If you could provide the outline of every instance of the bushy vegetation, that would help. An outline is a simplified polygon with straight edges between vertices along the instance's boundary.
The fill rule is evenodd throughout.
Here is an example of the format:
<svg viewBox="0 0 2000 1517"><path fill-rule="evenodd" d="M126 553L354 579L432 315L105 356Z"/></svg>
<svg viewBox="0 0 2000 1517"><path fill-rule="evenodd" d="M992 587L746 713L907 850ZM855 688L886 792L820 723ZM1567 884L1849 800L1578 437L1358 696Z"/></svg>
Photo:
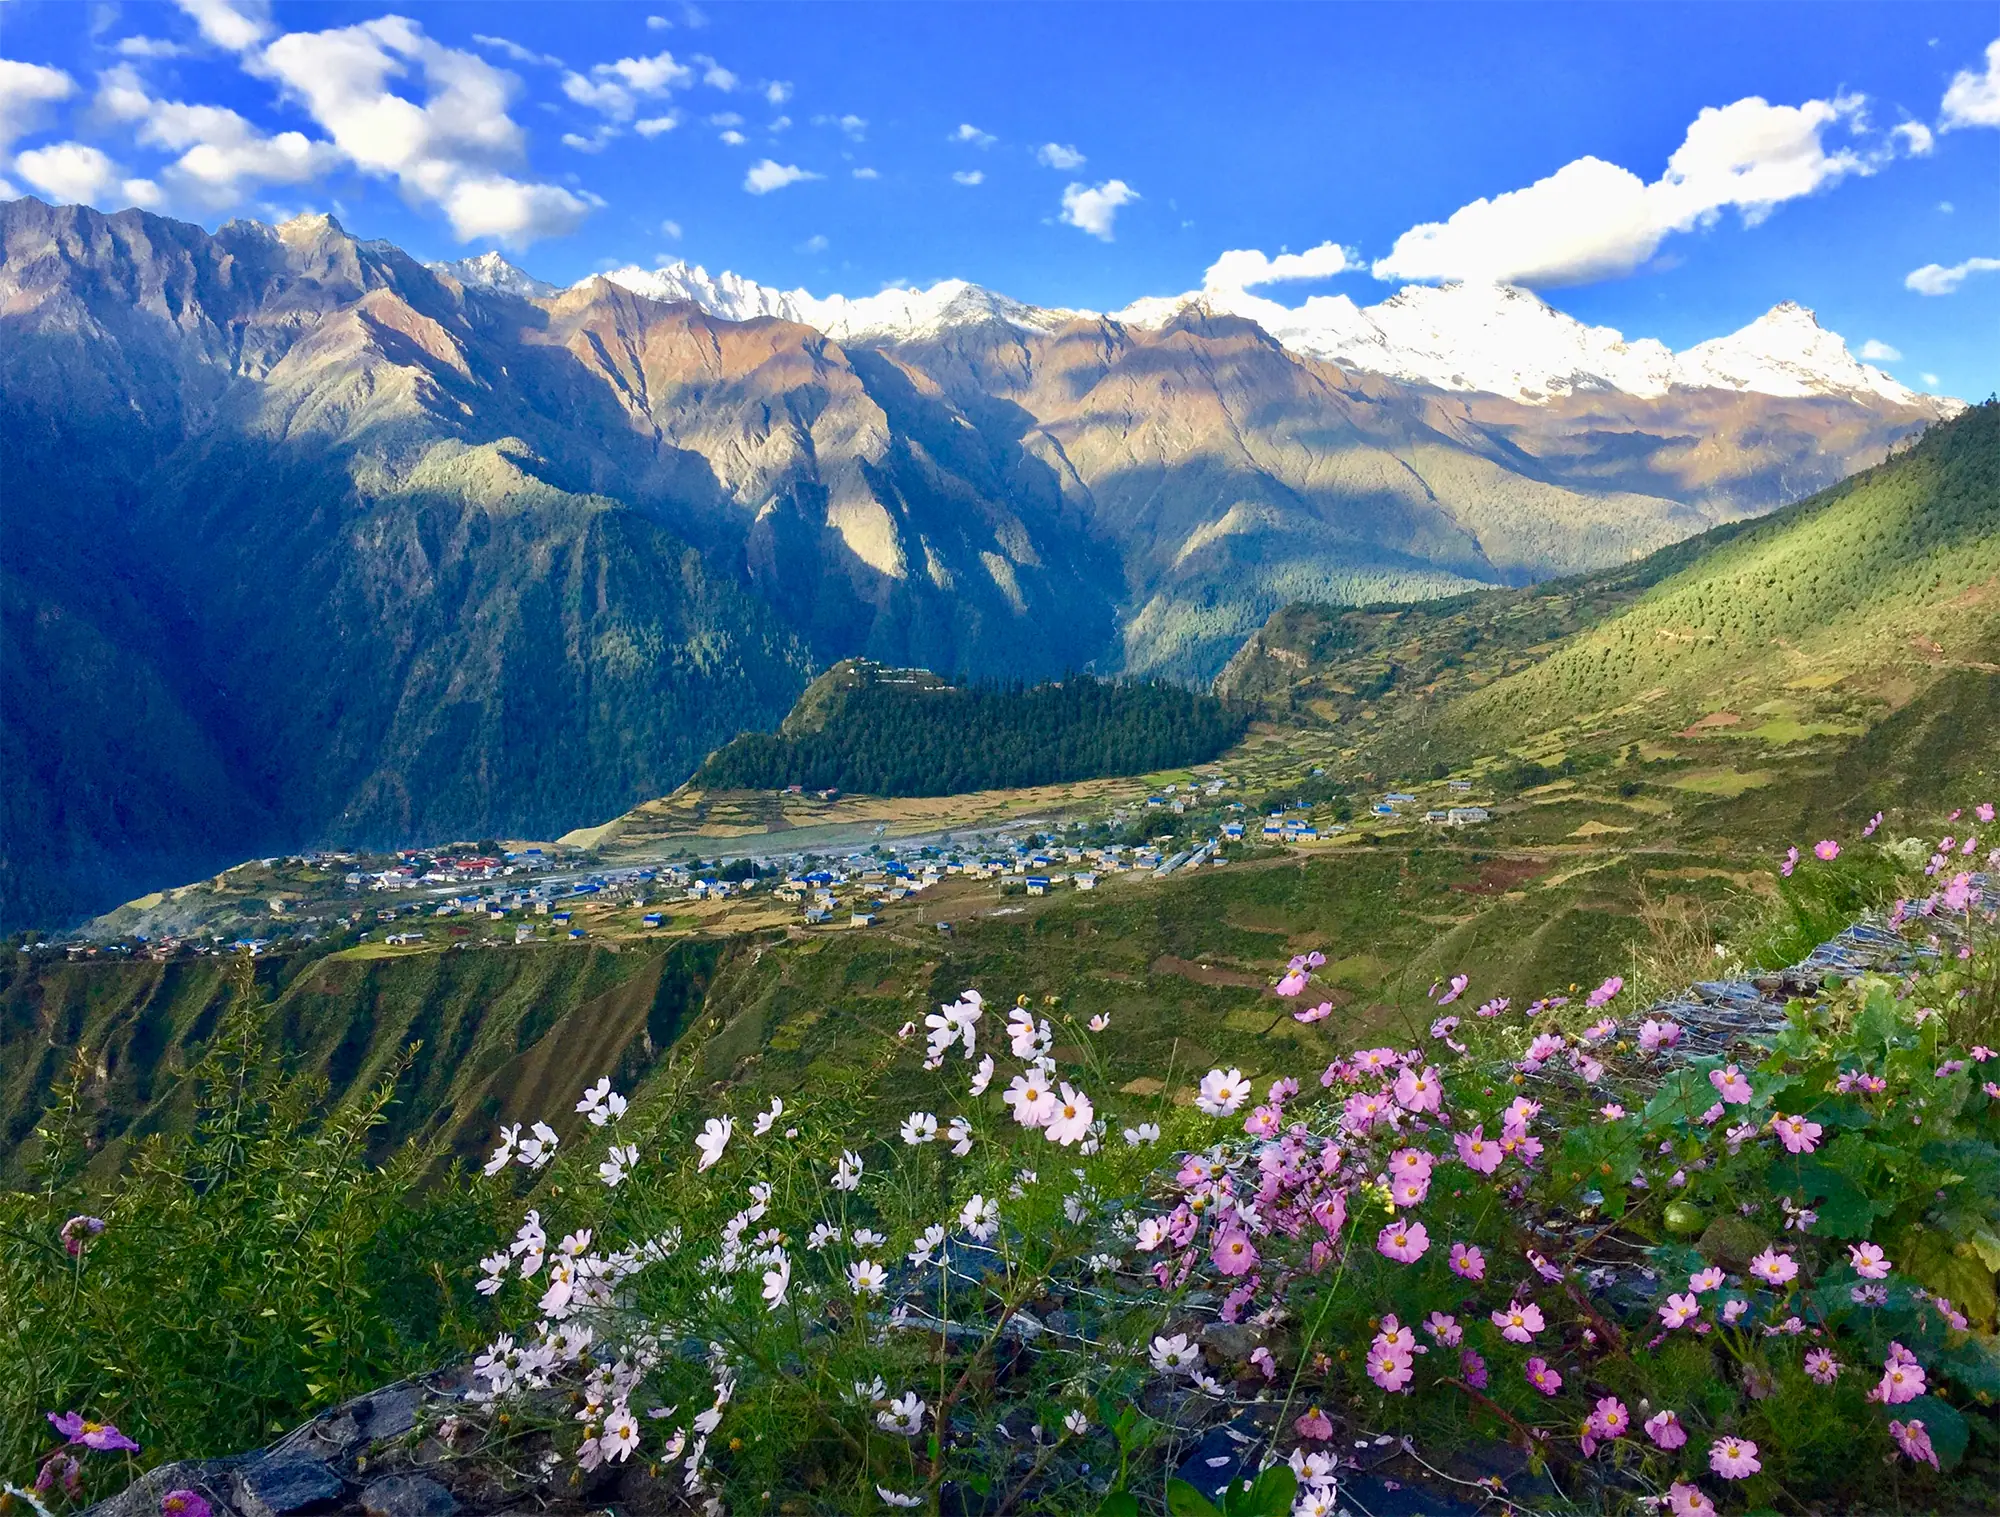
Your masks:
<svg viewBox="0 0 2000 1517"><path fill-rule="evenodd" d="M746 733L709 758L694 779L707 788L781 788L790 785L892 796L930 796L1047 784L1179 767L1212 759L1243 735L1247 721L1213 698L1173 686L1076 677L1037 686L863 680L831 697L818 726L774 734Z"/></svg>
<svg viewBox="0 0 2000 1517"><path fill-rule="evenodd" d="M1393 1441L1398 1476L1486 1495L1458 1461L1484 1444L1515 1443L1514 1498L1569 1511L1960 1508L1983 1501L2000 1466L1994 1277L2000 1242L2000 944L1976 866L1994 867L1984 804L1929 845L1823 840L1783 859L1780 934L1820 929L1889 892L1910 940L1932 957L1791 1007L1784 1023L1740 1034L1648 1016L1615 976L1591 991L1510 1003L1478 969L1432 986L1432 1024L1406 1048L1338 1044L1316 952L1296 956L1265 1004L1312 1038L1290 1070L1172 1067L1121 1088L1106 1053L1126 1029L1049 1003L1001 1008L968 991L784 1102L712 1086L692 1057L630 1105L605 1079L582 1092L576 1136L509 1126L485 1169L412 1200L416 1152L370 1170L360 1141L390 1089L316 1120L313 1089L259 1066L252 1015L226 1022L200 1072L203 1117L193 1136L148 1147L125 1179L91 1186L51 1114L42 1188L6 1199L0 1281L36 1373L0 1388L6 1474L59 1495L66 1459L117 1483L104 1424L136 1436L141 1460L239 1447L284 1417L479 1337L486 1402L450 1430L452 1448L534 1491L559 1492L603 1464L641 1467L661 1507L716 1501L729 1510L1085 1512L1330 1512L1357 1439ZM1219 1468L1181 1463L1203 1432L1229 1424L1247 1436ZM65 1444L45 1414L80 1413Z"/></svg>

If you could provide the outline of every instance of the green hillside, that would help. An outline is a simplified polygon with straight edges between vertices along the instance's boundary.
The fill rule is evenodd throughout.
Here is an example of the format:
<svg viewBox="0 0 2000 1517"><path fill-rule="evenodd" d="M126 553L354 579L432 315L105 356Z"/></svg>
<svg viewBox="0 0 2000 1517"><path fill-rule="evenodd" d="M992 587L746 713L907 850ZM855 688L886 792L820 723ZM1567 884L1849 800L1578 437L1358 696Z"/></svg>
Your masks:
<svg viewBox="0 0 2000 1517"><path fill-rule="evenodd" d="M861 659L839 664L810 688L776 734L750 732L710 756L691 782L709 789L781 789L790 785L890 796L935 796L1151 772L1210 760L1243 735L1246 722L1212 697L1165 685L1101 681L1083 675L1028 688L987 684L955 687L924 671L886 669Z"/></svg>

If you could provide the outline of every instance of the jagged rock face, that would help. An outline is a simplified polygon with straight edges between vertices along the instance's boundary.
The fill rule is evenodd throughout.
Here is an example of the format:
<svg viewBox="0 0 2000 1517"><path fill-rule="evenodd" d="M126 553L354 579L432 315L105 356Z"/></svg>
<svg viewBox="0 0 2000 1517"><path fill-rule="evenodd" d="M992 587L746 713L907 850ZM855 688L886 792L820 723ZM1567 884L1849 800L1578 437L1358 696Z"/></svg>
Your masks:
<svg viewBox="0 0 2000 1517"><path fill-rule="evenodd" d="M1254 322L1193 306L1152 327L1026 307L965 285L807 311L836 334L773 314L737 321L598 279L557 294L491 257L430 269L387 244L355 241L329 217L203 230L132 210L112 216L25 199L0 206L0 431L11 507L0 555L0 656L37 676L0 690L0 760L24 780L5 791L0 920L42 922L274 848L476 834L549 835L668 790L739 729L776 724L815 668L850 654L953 672L1033 678L1091 665L1206 680L1275 606L1300 597L1359 601L1426 595L1618 562L1723 518L1779 504L1871 460L1927 414L1886 400L1679 390L1661 400L1577 393L1537 406L1347 371L1281 345Z"/></svg>

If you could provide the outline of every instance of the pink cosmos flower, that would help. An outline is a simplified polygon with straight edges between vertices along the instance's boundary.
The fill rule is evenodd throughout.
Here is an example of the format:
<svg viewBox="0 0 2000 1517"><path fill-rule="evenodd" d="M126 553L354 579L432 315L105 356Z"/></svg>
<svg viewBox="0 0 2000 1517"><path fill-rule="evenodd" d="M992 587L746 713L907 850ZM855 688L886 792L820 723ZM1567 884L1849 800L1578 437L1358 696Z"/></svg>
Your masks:
<svg viewBox="0 0 2000 1517"><path fill-rule="evenodd" d="M1832 1385L1838 1378L1842 1367L1831 1351L1823 1347L1806 1353L1803 1366L1806 1374L1820 1385Z"/></svg>
<svg viewBox="0 0 2000 1517"><path fill-rule="evenodd" d="M1822 1125L1811 1121L1800 1115L1786 1115L1773 1118L1771 1124L1787 1151L1794 1154L1804 1154L1813 1152L1823 1131Z"/></svg>
<svg viewBox="0 0 2000 1517"><path fill-rule="evenodd" d="M1458 974L1451 977L1448 991L1436 999L1436 1004L1441 1006L1451 1004L1463 994L1469 983L1469 977L1464 974Z"/></svg>
<svg viewBox="0 0 2000 1517"><path fill-rule="evenodd" d="M1413 1355L1417 1350L1415 1335L1411 1330L1402 1326L1397 1316L1392 1313L1382 1319L1373 1346Z"/></svg>
<svg viewBox="0 0 2000 1517"><path fill-rule="evenodd" d="M1429 1178L1435 1162L1434 1156L1423 1148L1407 1147L1398 1150L1390 1156L1389 1169L1392 1175L1399 1178Z"/></svg>
<svg viewBox="0 0 2000 1517"><path fill-rule="evenodd" d="M1710 1266L1689 1276L1689 1290L1697 1295L1720 1288L1725 1278L1724 1272L1718 1267Z"/></svg>
<svg viewBox="0 0 2000 1517"><path fill-rule="evenodd" d="M1332 1422L1316 1404L1294 1422L1295 1429L1301 1439L1313 1441L1323 1441L1331 1438L1333 1433Z"/></svg>
<svg viewBox="0 0 2000 1517"><path fill-rule="evenodd" d="M1935 1469L1939 1468L1939 1461L1921 1418L1906 1422L1892 1421L1889 1425L1892 1436L1904 1454L1914 1462L1927 1462Z"/></svg>
<svg viewBox="0 0 2000 1517"><path fill-rule="evenodd" d="M1263 1105L1255 1108L1242 1124L1245 1133L1252 1136L1267 1137L1276 1135L1281 1129L1283 1120L1281 1110L1271 1105Z"/></svg>
<svg viewBox="0 0 2000 1517"><path fill-rule="evenodd" d="M1282 997L1291 997L1300 994L1308 983L1308 975L1302 970L1290 970L1280 978L1275 988L1276 994Z"/></svg>
<svg viewBox="0 0 2000 1517"><path fill-rule="evenodd" d="M1394 1084L1393 1092L1398 1103L1411 1112L1431 1112L1439 1109L1440 1087L1437 1070L1433 1067L1426 1067L1420 1072L1405 1068Z"/></svg>
<svg viewBox="0 0 2000 1517"><path fill-rule="evenodd" d="M185 1487L167 1492L161 1499L160 1508L162 1517L211 1517L212 1507L199 1492Z"/></svg>
<svg viewBox="0 0 2000 1517"><path fill-rule="evenodd" d="M1926 1392L1926 1374L1922 1366L1911 1359L1891 1356L1885 1363L1883 1376L1871 1398L1886 1404L1900 1404L1915 1399Z"/></svg>
<svg viewBox="0 0 2000 1517"><path fill-rule="evenodd" d="M1537 1305L1531 1302L1525 1303L1514 1301L1505 1309L1491 1313L1491 1321L1502 1330L1502 1336L1507 1340L1520 1343L1530 1343L1536 1334L1545 1328L1546 1323Z"/></svg>
<svg viewBox="0 0 2000 1517"><path fill-rule="evenodd" d="M1624 1403L1615 1397L1609 1396L1598 1399L1587 1424L1602 1438L1612 1439L1624 1436L1629 1430L1630 1418Z"/></svg>
<svg viewBox="0 0 2000 1517"><path fill-rule="evenodd" d="M1475 1389L1484 1390L1488 1383L1486 1364L1482 1356L1468 1348L1461 1352L1460 1366L1462 1378Z"/></svg>
<svg viewBox="0 0 2000 1517"><path fill-rule="evenodd" d="M1754 1441L1725 1437L1712 1444L1709 1454L1710 1468L1726 1479L1742 1479L1761 1470L1761 1464L1756 1457L1758 1446Z"/></svg>
<svg viewBox="0 0 2000 1517"><path fill-rule="evenodd" d="M1850 1246L1850 1261L1857 1274L1863 1278L1877 1280L1885 1278L1891 1273L1892 1265L1880 1247L1871 1242Z"/></svg>
<svg viewBox="0 0 2000 1517"><path fill-rule="evenodd" d="M1748 1309L1748 1302L1737 1297L1724 1301L1722 1308L1722 1319L1725 1325L1734 1325Z"/></svg>
<svg viewBox="0 0 2000 1517"><path fill-rule="evenodd" d="M1789 848L1786 856L1780 866L1781 875L1787 877L1791 876L1800 858L1800 853L1797 846Z"/></svg>
<svg viewBox="0 0 2000 1517"><path fill-rule="evenodd" d="M1861 834L1864 839L1872 836L1879 827L1884 817L1884 813L1878 811L1865 826Z"/></svg>
<svg viewBox="0 0 2000 1517"><path fill-rule="evenodd" d="M1378 1349L1371 1352L1368 1363L1368 1375L1384 1391L1394 1393L1403 1391L1413 1377L1413 1360L1408 1354L1393 1350Z"/></svg>
<svg viewBox="0 0 2000 1517"><path fill-rule="evenodd" d="M59 1235L66 1253L72 1258L80 1257L87 1242L104 1231L107 1223L94 1216L79 1214L70 1217L62 1226Z"/></svg>
<svg viewBox="0 0 2000 1517"><path fill-rule="evenodd" d="M1251 1352L1250 1362L1263 1376L1267 1380L1275 1380L1277 1373L1276 1361L1268 1346L1260 1345Z"/></svg>
<svg viewBox="0 0 2000 1517"><path fill-rule="evenodd" d="M1699 1301L1694 1295L1684 1293L1669 1296L1666 1302L1659 1309L1659 1317L1669 1329L1678 1329L1699 1314Z"/></svg>
<svg viewBox="0 0 2000 1517"><path fill-rule="evenodd" d="M1751 1098L1751 1086L1734 1063L1725 1068L1711 1071L1708 1077L1724 1104L1747 1104Z"/></svg>
<svg viewBox="0 0 2000 1517"><path fill-rule="evenodd" d="M1688 1434L1673 1410L1663 1410L1646 1420L1643 1427L1651 1441L1661 1449L1670 1451L1684 1445Z"/></svg>
<svg viewBox="0 0 2000 1517"><path fill-rule="evenodd" d="M1813 850L1816 857L1823 861L1831 861L1840 854L1840 844L1836 841L1829 839L1818 842Z"/></svg>
<svg viewBox="0 0 2000 1517"><path fill-rule="evenodd" d="M1524 1368L1525 1377L1546 1396L1555 1396L1564 1382L1559 1373L1538 1356L1528 1360Z"/></svg>
<svg viewBox="0 0 2000 1517"><path fill-rule="evenodd" d="M1404 1207L1413 1207L1422 1203L1427 1196L1430 1186L1429 1177L1409 1177L1392 1181L1391 1193L1394 1204Z"/></svg>
<svg viewBox="0 0 2000 1517"><path fill-rule="evenodd" d="M1675 1481L1668 1491L1668 1507L1672 1517L1715 1517L1716 1509L1712 1500L1696 1485Z"/></svg>
<svg viewBox="0 0 2000 1517"><path fill-rule="evenodd" d="M1323 1020L1330 1016L1334 1008L1329 1000L1316 1006L1304 1009L1294 1013L1295 1020L1301 1023L1310 1024Z"/></svg>
<svg viewBox="0 0 2000 1517"><path fill-rule="evenodd" d="M1751 1261L1749 1273L1774 1286L1782 1285L1794 1279L1798 1273L1798 1266L1790 1255L1767 1248Z"/></svg>
<svg viewBox="0 0 2000 1517"><path fill-rule="evenodd" d="M1429 1241L1426 1229L1421 1222L1409 1223L1398 1221L1383 1227L1378 1236L1378 1251L1386 1257L1402 1263L1412 1263L1427 1251Z"/></svg>
<svg viewBox="0 0 2000 1517"><path fill-rule="evenodd" d="M1482 1252L1478 1247L1455 1242L1450 1247L1449 1264L1452 1272L1464 1278L1476 1281L1484 1280L1485 1264Z"/></svg>
<svg viewBox="0 0 2000 1517"><path fill-rule="evenodd" d="M1677 1022L1648 1018L1640 1024L1638 1040L1641 1050L1649 1053L1676 1046L1684 1031Z"/></svg>
<svg viewBox="0 0 2000 1517"><path fill-rule="evenodd" d="M1212 1251L1212 1260L1219 1271L1228 1276L1242 1276L1258 1263L1259 1255L1248 1233L1232 1225L1216 1238Z"/></svg>
<svg viewBox="0 0 2000 1517"><path fill-rule="evenodd" d="M1499 1144L1484 1138L1482 1124L1475 1127L1470 1134L1460 1133L1455 1135L1454 1142L1460 1159L1478 1173L1490 1175L1500 1166L1503 1154Z"/></svg>
<svg viewBox="0 0 2000 1517"><path fill-rule="evenodd" d="M1478 1016L1491 1018L1499 1015L1509 1007L1511 998L1503 997L1495 997L1480 1005L1475 1011Z"/></svg>
<svg viewBox="0 0 2000 1517"><path fill-rule="evenodd" d="M1991 802L1978 804L1975 808L1975 815L1981 823L1989 823L1993 821L1995 816L1995 807Z"/></svg>
<svg viewBox="0 0 2000 1517"><path fill-rule="evenodd" d="M1462 1329L1453 1316L1439 1311L1433 1311L1425 1323L1426 1330L1443 1345L1449 1347L1459 1345L1462 1339Z"/></svg>
<svg viewBox="0 0 2000 1517"><path fill-rule="evenodd" d="M1592 1009L1599 1008L1607 1003L1623 990L1624 982L1621 977L1613 975L1609 977L1588 994L1587 1005Z"/></svg>

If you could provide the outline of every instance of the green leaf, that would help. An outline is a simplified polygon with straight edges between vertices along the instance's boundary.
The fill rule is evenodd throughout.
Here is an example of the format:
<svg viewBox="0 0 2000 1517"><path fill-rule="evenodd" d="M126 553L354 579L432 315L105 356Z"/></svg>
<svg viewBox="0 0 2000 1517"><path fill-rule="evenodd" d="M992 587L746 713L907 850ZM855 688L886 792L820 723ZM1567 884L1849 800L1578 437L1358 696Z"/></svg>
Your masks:
<svg viewBox="0 0 2000 1517"><path fill-rule="evenodd" d="M1168 1481L1166 1492L1168 1511L1175 1517L1222 1517L1218 1509L1190 1484L1185 1481L1175 1478Z"/></svg>
<svg viewBox="0 0 2000 1517"><path fill-rule="evenodd" d="M1240 1510L1243 1517L1288 1517L1296 1496L1297 1488L1296 1475L1288 1465L1279 1464L1263 1472L1247 1492L1240 1492L1244 1498ZM1239 1493L1232 1491L1232 1498Z"/></svg>
<svg viewBox="0 0 2000 1517"><path fill-rule="evenodd" d="M1140 1517L1140 1507L1136 1496L1127 1491L1119 1491L1108 1494L1097 1510L1097 1517Z"/></svg>
<svg viewBox="0 0 2000 1517"><path fill-rule="evenodd" d="M1948 1470L1954 1467L1963 1456L1969 1437L1969 1430L1962 1415L1950 1404L1927 1394L1897 1408L1902 1414L1898 1421L1921 1420L1938 1458L1942 1469Z"/></svg>
<svg viewBox="0 0 2000 1517"><path fill-rule="evenodd" d="M1866 1238L1876 1216L1889 1210L1872 1202L1851 1177L1816 1158L1781 1155L1773 1160L1767 1174L1767 1183L1777 1191L1799 1190L1812 1199L1819 1215L1818 1232L1836 1238Z"/></svg>
<svg viewBox="0 0 2000 1517"><path fill-rule="evenodd" d="M1975 1334L1962 1343L1948 1348L1940 1357L1941 1368L1954 1383L1987 1404L2000 1396L2000 1341L1990 1334Z"/></svg>

